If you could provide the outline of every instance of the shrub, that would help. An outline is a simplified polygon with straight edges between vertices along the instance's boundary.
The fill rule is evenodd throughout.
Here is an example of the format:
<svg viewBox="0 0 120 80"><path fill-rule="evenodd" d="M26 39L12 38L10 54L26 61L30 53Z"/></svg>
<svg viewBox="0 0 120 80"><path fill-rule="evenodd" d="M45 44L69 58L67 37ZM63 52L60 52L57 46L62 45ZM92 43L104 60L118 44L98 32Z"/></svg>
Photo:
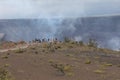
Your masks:
<svg viewBox="0 0 120 80"><path fill-rule="evenodd" d="M26 42L24 41L19 41L18 44L26 44Z"/></svg>
<svg viewBox="0 0 120 80"><path fill-rule="evenodd" d="M68 48L73 48L73 46L71 45L69 45Z"/></svg>
<svg viewBox="0 0 120 80"><path fill-rule="evenodd" d="M96 40L94 39L89 39L88 46L91 47L95 47L95 49L98 45Z"/></svg>
<svg viewBox="0 0 120 80"><path fill-rule="evenodd" d="M50 48L49 51L51 52L55 52L55 49L54 48Z"/></svg>
<svg viewBox="0 0 120 80"><path fill-rule="evenodd" d="M114 65L107 63L109 64L105 64L105 66L112 66Z"/></svg>
<svg viewBox="0 0 120 80"><path fill-rule="evenodd" d="M65 43L69 43L71 41L68 37L64 37L64 41Z"/></svg>
<svg viewBox="0 0 120 80"><path fill-rule="evenodd" d="M83 41L79 41L80 46L83 46L84 45Z"/></svg>
<svg viewBox="0 0 120 80"><path fill-rule="evenodd" d="M50 63L53 63L55 61L51 59L47 61Z"/></svg>
<svg viewBox="0 0 120 80"><path fill-rule="evenodd" d="M9 64L5 64L4 67L9 67L11 65Z"/></svg>
<svg viewBox="0 0 120 80"><path fill-rule="evenodd" d="M71 77L75 75L72 73L69 73L65 74L69 77Z"/></svg>
<svg viewBox="0 0 120 80"><path fill-rule="evenodd" d="M8 59L8 56L6 55L1 57L4 59Z"/></svg>
<svg viewBox="0 0 120 80"><path fill-rule="evenodd" d="M59 72L63 73L64 75L68 72L72 70L72 66L68 64L64 65L65 64L60 64L52 63L51 66L57 70Z"/></svg>
<svg viewBox="0 0 120 80"><path fill-rule="evenodd" d="M61 49L63 47L59 46L55 46L56 51L57 49Z"/></svg>
<svg viewBox="0 0 120 80"><path fill-rule="evenodd" d="M104 73L104 71L100 70L95 70L94 72L98 74L100 74Z"/></svg>
<svg viewBox="0 0 120 80"><path fill-rule="evenodd" d="M42 52L45 52L45 49L43 49Z"/></svg>
<svg viewBox="0 0 120 80"><path fill-rule="evenodd" d="M70 57L74 55L70 54L66 54L65 56L66 56Z"/></svg>
<svg viewBox="0 0 120 80"><path fill-rule="evenodd" d="M86 60L85 64L91 64L91 61L90 60Z"/></svg>
<svg viewBox="0 0 120 80"><path fill-rule="evenodd" d="M33 47L30 47L30 49L35 50L37 48Z"/></svg>
<svg viewBox="0 0 120 80"><path fill-rule="evenodd" d="M64 67L64 71L71 71L72 70L72 66L70 65L65 65Z"/></svg>
<svg viewBox="0 0 120 80"><path fill-rule="evenodd" d="M36 52L35 50L35 54L38 54L37 50Z"/></svg>
<svg viewBox="0 0 120 80"><path fill-rule="evenodd" d="M71 44L76 44L76 42L72 41Z"/></svg>
<svg viewBox="0 0 120 80"><path fill-rule="evenodd" d="M16 52L14 53L23 53L25 51L22 49L18 49L14 51Z"/></svg>
<svg viewBox="0 0 120 80"><path fill-rule="evenodd" d="M11 77L9 72L5 69L4 68L0 68L0 80L13 80Z"/></svg>

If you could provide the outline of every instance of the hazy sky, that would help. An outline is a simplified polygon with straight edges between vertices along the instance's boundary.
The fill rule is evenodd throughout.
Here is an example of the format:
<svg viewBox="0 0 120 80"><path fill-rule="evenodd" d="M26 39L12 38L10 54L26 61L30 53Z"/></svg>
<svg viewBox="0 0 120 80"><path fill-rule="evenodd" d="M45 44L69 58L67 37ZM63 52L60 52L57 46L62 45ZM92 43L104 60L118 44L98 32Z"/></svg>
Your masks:
<svg viewBox="0 0 120 80"><path fill-rule="evenodd" d="M0 19L7 18L39 18L44 17L42 18L47 17L73 17L90 16L99 15L103 15L110 14L108 15L115 14L119 14L120 12L120 0L0 0Z"/></svg>

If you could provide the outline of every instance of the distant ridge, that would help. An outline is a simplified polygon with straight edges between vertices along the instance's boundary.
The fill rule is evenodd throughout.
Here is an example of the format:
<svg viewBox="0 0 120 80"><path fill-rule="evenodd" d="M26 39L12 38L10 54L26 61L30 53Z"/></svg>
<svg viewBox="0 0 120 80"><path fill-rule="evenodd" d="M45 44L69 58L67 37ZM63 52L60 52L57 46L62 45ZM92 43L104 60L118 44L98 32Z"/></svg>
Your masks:
<svg viewBox="0 0 120 80"><path fill-rule="evenodd" d="M47 17L43 18L44 17L38 18L10 18L0 19L1 20L31 20L29 19L33 20L44 19L70 19L83 18L93 18L106 17L116 17L120 16L120 13L116 14L108 14L100 15L96 15L84 16L70 17L53 17L45 18Z"/></svg>

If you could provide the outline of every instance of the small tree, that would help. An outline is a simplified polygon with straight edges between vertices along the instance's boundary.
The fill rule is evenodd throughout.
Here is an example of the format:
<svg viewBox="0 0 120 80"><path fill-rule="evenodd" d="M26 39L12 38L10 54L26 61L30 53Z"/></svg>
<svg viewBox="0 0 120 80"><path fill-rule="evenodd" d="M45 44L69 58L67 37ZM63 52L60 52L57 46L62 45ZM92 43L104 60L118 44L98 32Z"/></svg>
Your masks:
<svg viewBox="0 0 120 80"><path fill-rule="evenodd" d="M84 45L83 41L79 41L80 46L83 46Z"/></svg>
<svg viewBox="0 0 120 80"><path fill-rule="evenodd" d="M64 37L64 42L69 43L71 41L68 37Z"/></svg>
<svg viewBox="0 0 120 80"><path fill-rule="evenodd" d="M95 49L98 45L97 41L94 39L89 39L88 46L91 47L95 47Z"/></svg>

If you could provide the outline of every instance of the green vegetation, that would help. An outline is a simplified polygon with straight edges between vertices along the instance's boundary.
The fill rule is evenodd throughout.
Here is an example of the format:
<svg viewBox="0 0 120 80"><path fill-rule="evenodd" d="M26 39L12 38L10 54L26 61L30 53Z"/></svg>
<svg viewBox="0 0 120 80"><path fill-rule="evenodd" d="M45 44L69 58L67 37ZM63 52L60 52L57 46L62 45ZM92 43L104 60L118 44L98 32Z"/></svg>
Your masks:
<svg viewBox="0 0 120 80"><path fill-rule="evenodd" d="M108 63L106 64L104 65L106 66L114 66L112 64Z"/></svg>
<svg viewBox="0 0 120 80"><path fill-rule="evenodd" d="M14 53L23 53L25 51L22 49L18 49L14 51L16 52Z"/></svg>
<svg viewBox="0 0 120 80"><path fill-rule="evenodd" d="M101 74L105 72L102 70L95 70L94 73Z"/></svg>
<svg viewBox="0 0 120 80"><path fill-rule="evenodd" d="M88 46L91 47L97 48L98 44L96 40L94 39L89 39Z"/></svg>
<svg viewBox="0 0 120 80"><path fill-rule="evenodd" d="M70 77L74 76L74 74L70 72L65 75L69 77Z"/></svg>
<svg viewBox="0 0 120 80"><path fill-rule="evenodd" d="M84 46L84 42L83 41L79 41L80 46Z"/></svg>
<svg viewBox="0 0 120 80"><path fill-rule="evenodd" d="M9 72L4 68L0 68L0 80L13 80Z"/></svg>
<svg viewBox="0 0 120 80"><path fill-rule="evenodd" d="M30 47L30 49L35 50L37 48L33 47Z"/></svg>
<svg viewBox="0 0 120 80"><path fill-rule="evenodd" d="M64 42L67 43L71 42L71 41L68 37L64 37Z"/></svg>
<svg viewBox="0 0 120 80"><path fill-rule="evenodd" d="M63 64L51 63L51 66L57 70L59 72L60 72L65 75L68 74L70 74L68 73L72 70L72 66L68 64Z"/></svg>
<svg viewBox="0 0 120 80"><path fill-rule="evenodd" d="M85 64L91 64L91 61L90 60L86 60Z"/></svg>
<svg viewBox="0 0 120 80"><path fill-rule="evenodd" d="M9 64L5 64L4 67L9 67L11 65Z"/></svg>
<svg viewBox="0 0 120 80"><path fill-rule="evenodd" d="M50 63L53 63L55 61L51 59L47 61Z"/></svg>
<svg viewBox="0 0 120 80"><path fill-rule="evenodd" d="M4 59L8 59L8 55L5 55L1 57Z"/></svg>

